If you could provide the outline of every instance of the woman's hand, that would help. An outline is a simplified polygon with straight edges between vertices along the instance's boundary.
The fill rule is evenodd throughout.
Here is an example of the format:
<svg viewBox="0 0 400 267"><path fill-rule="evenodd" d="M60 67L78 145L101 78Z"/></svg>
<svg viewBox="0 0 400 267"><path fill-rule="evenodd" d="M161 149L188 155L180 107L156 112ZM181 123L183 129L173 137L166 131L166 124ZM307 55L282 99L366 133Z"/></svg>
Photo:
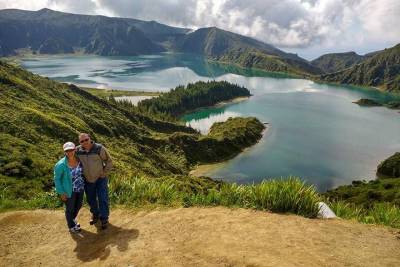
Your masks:
<svg viewBox="0 0 400 267"><path fill-rule="evenodd" d="M60 197L63 202L66 202L67 200L67 196L65 193L60 196Z"/></svg>

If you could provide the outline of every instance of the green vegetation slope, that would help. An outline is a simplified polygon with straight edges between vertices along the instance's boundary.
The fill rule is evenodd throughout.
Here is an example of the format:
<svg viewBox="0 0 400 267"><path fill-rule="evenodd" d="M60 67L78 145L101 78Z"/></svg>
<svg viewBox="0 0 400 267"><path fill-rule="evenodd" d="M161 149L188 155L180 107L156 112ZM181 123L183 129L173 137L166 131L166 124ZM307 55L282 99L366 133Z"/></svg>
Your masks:
<svg viewBox="0 0 400 267"><path fill-rule="evenodd" d="M320 79L324 81L345 84L351 84L377 87L383 90L396 93L400 93L400 44L399 44L391 48L383 50L374 54L370 57L360 63L346 69L333 73L320 75Z"/></svg>

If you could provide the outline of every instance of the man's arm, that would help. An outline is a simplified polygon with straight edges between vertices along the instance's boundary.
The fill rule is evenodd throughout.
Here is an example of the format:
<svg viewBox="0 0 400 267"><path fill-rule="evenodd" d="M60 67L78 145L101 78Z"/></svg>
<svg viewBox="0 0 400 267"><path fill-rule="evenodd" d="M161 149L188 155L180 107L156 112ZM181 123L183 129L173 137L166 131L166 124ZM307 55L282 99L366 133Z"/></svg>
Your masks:
<svg viewBox="0 0 400 267"><path fill-rule="evenodd" d="M106 176L112 168L113 166L112 160L110 155L107 149L103 146L101 149L100 154L101 159L103 160L104 165L103 169L105 177Z"/></svg>

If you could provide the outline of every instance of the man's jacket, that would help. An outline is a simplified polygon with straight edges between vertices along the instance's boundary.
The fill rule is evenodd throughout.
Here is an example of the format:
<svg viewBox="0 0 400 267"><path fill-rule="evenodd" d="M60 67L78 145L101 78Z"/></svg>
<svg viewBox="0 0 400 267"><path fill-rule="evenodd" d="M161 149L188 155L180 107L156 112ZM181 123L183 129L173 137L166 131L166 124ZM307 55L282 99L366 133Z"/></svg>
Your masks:
<svg viewBox="0 0 400 267"><path fill-rule="evenodd" d="M108 173L112 168L112 160L109 153L105 147L100 144L93 143L92 147L88 152L81 146L77 146L77 155L83 166L83 171L86 181L92 183L96 182L97 179L106 177Z"/></svg>

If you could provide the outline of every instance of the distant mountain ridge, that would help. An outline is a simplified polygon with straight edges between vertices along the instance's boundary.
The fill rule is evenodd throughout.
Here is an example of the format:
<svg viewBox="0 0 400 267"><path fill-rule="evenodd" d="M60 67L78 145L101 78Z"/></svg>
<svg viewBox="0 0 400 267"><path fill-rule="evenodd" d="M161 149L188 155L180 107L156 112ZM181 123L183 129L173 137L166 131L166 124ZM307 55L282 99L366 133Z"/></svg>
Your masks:
<svg viewBox="0 0 400 267"><path fill-rule="evenodd" d="M358 55L358 54L352 51L351 52L339 53L335 53L325 54L311 61L311 64L323 70L324 72L329 73L339 71L352 66L362 61L368 57L366 56Z"/></svg>
<svg viewBox="0 0 400 267"><path fill-rule="evenodd" d="M146 22L132 19L114 18L102 16L78 15L55 11L48 9L42 9L38 11L28 11L13 9L0 10L0 55L5 56L14 54L17 49L30 48L33 52L50 54L65 53L70 53L77 50L83 50L84 53L103 55L129 55L148 54L161 52L166 50L160 45L154 42L147 37L141 29L154 27L155 24L159 32L175 34L186 31L185 30L151 22ZM42 51L42 47L47 48Z"/></svg>

